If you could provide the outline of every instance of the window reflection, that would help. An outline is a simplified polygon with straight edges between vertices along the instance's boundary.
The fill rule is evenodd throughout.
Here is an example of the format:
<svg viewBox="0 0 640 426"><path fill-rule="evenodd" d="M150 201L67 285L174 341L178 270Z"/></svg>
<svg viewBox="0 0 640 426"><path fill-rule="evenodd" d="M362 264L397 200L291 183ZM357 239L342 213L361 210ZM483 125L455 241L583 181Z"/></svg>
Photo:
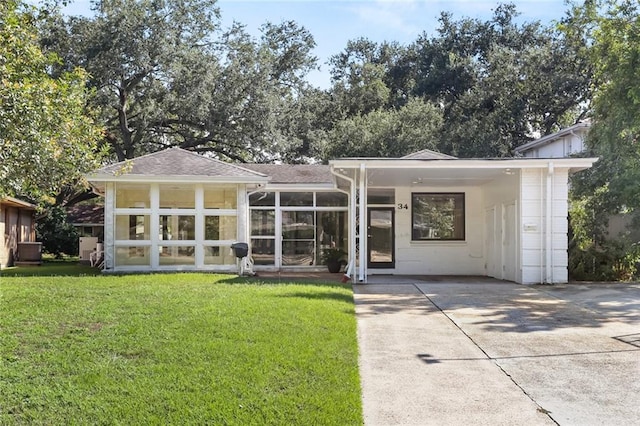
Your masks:
<svg viewBox="0 0 640 426"><path fill-rule="evenodd" d="M313 192L281 192L280 195L280 206L313 206Z"/></svg>
<svg viewBox="0 0 640 426"><path fill-rule="evenodd" d="M159 236L160 240L195 240L195 216L187 215L160 215L160 229Z"/></svg>
<svg viewBox="0 0 640 426"><path fill-rule="evenodd" d="M275 235L275 210L251 210L251 235L262 235L266 236L268 235L272 236Z"/></svg>

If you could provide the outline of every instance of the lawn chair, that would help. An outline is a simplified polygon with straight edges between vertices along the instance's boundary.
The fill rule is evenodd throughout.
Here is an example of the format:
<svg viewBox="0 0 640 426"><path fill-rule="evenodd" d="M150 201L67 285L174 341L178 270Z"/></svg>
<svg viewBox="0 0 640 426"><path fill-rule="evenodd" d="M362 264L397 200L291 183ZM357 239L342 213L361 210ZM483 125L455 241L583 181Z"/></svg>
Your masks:
<svg viewBox="0 0 640 426"><path fill-rule="evenodd" d="M89 258L91 267L95 267L101 269L104 267L104 251L95 249L90 255Z"/></svg>

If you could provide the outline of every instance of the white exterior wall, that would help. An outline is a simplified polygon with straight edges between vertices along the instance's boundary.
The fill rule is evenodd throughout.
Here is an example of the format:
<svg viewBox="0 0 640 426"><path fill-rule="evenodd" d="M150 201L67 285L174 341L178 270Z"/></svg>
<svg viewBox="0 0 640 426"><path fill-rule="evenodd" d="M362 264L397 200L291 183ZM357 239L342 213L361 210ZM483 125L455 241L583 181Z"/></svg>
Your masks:
<svg viewBox="0 0 640 426"><path fill-rule="evenodd" d="M568 157L574 154L579 153L584 151L586 147L584 141L587 133L587 129L579 129L569 134L545 144L528 150L523 153L524 157L537 158L559 158Z"/></svg>
<svg viewBox="0 0 640 426"><path fill-rule="evenodd" d="M523 169L521 176L521 202L522 206L521 247L522 271L521 282L525 284L544 283L563 283L568 281L568 218L568 169L553 169L550 174L549 169Z"/></svg>
<svg viewBox="0 0 640 426"><path fill-rule="evenodd" d="M502 179L490 182L484 185L484 197L483 212L485 221L483 225L485 243L484 247L485 263L485 274L492 277L520 282L521 278L521 265L518 247L520 242L520 237L518 231L521 221L518 213L522 210L519 201L519 175L515 173L511 175L505 175ZM508 224L506 214L509 206L514 206L516 214L515 223ZM511 243L505 242L505 237L514 234ZM492 229L494 234L489 235ZM516 253L512 246L515 245ZM509 233L506 232L509 225Z"/></svg>
<svg viewBox="0 0 640 426"><path fill-rule="evenodd" d="M465 241L412 241L411 209L395 209L395 270L381 269L367 269L370 275L384 273L412 274L421 275L484 275L483 242L483 215L482 190L481 186L467 187L441 187L414 186L396 188L396 203L411 206L411 192L450 192L465 193Z"/></svg>

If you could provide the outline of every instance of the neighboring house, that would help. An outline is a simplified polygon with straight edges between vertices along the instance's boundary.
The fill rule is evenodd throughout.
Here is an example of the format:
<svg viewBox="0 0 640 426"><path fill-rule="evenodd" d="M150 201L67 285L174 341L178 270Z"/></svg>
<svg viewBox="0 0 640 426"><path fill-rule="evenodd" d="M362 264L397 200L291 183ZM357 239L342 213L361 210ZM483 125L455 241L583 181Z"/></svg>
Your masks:
<svg viewBox="0 0 640 426"><path fill-rule="evenodd" d="M554 133L540 138L515 148L514 152L525 157L536 158L565 158L586 151L585 140L591 124L588 119Z"/></svg>
<svg viewBox="0 0 640 426"><path fill-rule="evenodd" d="M18 252L20 243L35 242L35 212L36 206L30 203L12 197L0 198L0 267L4 268L9 266L13 266L18 257Z"/></svg>
<svg viewBox="0 0 640 426"><path fill-rule="evenodd" d="M530 142L515 149L514 152L528 158L562 158L567 157L584 152L586 149L585 140L588 134L591 124L590 120L586 120L566 128L556 133L548 135ZM616 214L609 217L607 232L609 238L615 239L624 234L633 241L640 241L640 229L634 229L632 226L632 216L625 214Z"/></svg>
<svg viewBox="0 0 640 426"><path fill-rule="evenodd" d="M104 229L104 206L101 202L94 204L77 204L67 209L67 221L75 227L81 237L96 237L99 241L103 241Z"/></svg>
<svg viewBox="0 0 640 426"><path fill-rule="evenodd" d="M332 160L329 165L233 165L174 148L102 168L87 177L95 190L105 197L104 245L105 271L152 271L175 270L236 271L236 261L229 248L236 241L248 243L255 270L321 270L320 259L323 248L343 248L355 267L353 279L363 283L372 274L481 275L523 283L559 283L567 281L567 187L569 174L591 167L595 158L536 159L532 158L493 159L459 159L426 150L401 158L351 158Z"/></svg>

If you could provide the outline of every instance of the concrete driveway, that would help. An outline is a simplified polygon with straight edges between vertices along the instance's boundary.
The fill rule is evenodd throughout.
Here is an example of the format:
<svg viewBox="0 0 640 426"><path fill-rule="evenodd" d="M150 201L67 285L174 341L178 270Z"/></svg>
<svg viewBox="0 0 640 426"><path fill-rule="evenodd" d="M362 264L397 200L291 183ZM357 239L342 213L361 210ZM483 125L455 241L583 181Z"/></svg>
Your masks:
<svg viewBox="0 0 640 426"><path fill-rule="evenodd" d="M551 286L525 286L484 278L385 277L366 284L354 285L358 330L365 424L370 425L482 425L567 425L640 424L640 284L574 284Z"/></svg>

